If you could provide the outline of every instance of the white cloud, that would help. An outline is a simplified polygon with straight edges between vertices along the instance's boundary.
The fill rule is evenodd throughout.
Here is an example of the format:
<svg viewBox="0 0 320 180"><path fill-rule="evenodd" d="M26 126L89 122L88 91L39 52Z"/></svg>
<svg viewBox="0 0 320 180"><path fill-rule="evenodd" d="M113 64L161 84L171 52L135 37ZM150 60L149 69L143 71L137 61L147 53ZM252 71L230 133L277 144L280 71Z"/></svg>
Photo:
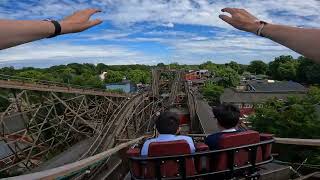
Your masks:
<svg viewBox="0 0 320 180"><path fill-rule="evenodd" d="M184 24L205 25L226 28L231 28L217 17L221 12L220 10L225 7L232 7L245 8L262 19L279 23L295 25L301 25L319 27L320 16L318 12L320 5L320 1L316 0L308 0L304 1L298 0L270 0L266 1L256 0L199 0L195 1L187 0L93 0L89 1L85 0L66 0L62 1L58 0L47 0L43 1L35 1L35 3L30 3L30 1L15 1L15 7L10 9L0 6L0 18L26 18L30 17L35 18L61 17L67 15L76 10L92 7L99 8L106 12L98 15L101 19L109 20L116 24L129 25L141 22L154 22L158 24L174 28L174 24ZM11 1L4 1L7 5ZM305 17L312 17L306 20ZM278 12L278 16L273 12Z"/></svg>
<svg viewBox="0 0 320 180"><path fill-rule="evenodd" d="M226 61L231 58L240 59L242 63L258 58L264 58L269 61L275 56L283 54L291 54L296 56L297 54L290 50L265 39L248 35L239 34L230 26L218 18L222 8L227 7L235 7L247 9L260 18L269 22L299 26L320 27L320 17L319 13L320 1L316 0L234 0L199 0L195 1L187 0L79 0L45 0L32 3L25 1L13 1L16 7L10 8L3 5L13 2L8 0L0 0L0 18L29 19L60 18L76 10L91 7L98 7L105 12L94 16L108 21L121 28L81 34L77 37L85 38L93 42L101 40L108 40L133 43L146 42L160 43L166 46L170 51L168 58L179 59L180 61L193 62L192 59L214 58L218 56ZM73 45L66 43L47 45L38 43L25 45L14 49L5 50L0 53L0 62L17 61L39 59L98 58L113 59L108 64L113 63L117 64L130 63L150 63L149 59L156 59L145 54L149 49L132 50L123 46L99 45ZM176 30L180 24L208 26L219 29L218 31L209 32L205 35L197 32L187 32L182 29ZM168 30L153 30L153 26L165 26ZM139 36L129 36L140 32Z"/></svg>
<svg viewBox="0 0 320 180"><path fill-rule="evenodd" d="M50 61L54 61L69 60L73 62L80 61L83 59L89 59L90 63L98 63L95 61L103 62L107 64L138 64L143 63L150 64L155 63L155 58L147 55L142 52L137 51L118 46L106 45L75 45L64 43L49 44L39 43L34 43L32 44L27 44L23 45L13 48L7 49L2 51L0 55L0 63L5 64L10 64L10 62L18 62L39 61L41 64L41 60Z"/></svg>
<svg viewBox="0 0 320 180"><path fill-rule="evenodd" d="M151 22L164 23L168 22L182 24L206 25L227 28L231 28L218 18L218 16L221 12L220 10L225 7L236 7L248 9L252 13L265 20L272 21L280 23L296 25L302 25L319 27L319 23L320 18L318 12L320 6L320 2L316 0L309 0L305 1L297 0L270 0L266 1L256 0L236 1L216 0L211 3L206 0L191 1L187 0L173 0L169 1L159 0L110 0L108 2L114 9L110 15L105 17L107 19L112 21L117 24L130 24L147 21ZM275 11L284 13L276 17L273 16ZM314 18L309 20L304 19L305 16L314 16ZM197 5L194 4L195 1Z"/></svg>
<svg viewBox="0 0 320 180"><path fill-rule="evenodd" d="M173 28L174 26L174 24L172 23L165 23L163 24L162 25L162 26L169 27L169 28Z"/></svg>

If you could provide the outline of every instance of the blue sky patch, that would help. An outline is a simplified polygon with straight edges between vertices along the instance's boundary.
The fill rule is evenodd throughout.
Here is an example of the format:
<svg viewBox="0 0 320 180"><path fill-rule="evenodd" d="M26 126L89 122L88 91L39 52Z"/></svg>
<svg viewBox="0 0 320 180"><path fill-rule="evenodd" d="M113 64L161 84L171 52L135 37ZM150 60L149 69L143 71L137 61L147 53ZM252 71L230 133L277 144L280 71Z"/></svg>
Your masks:
<svg viewBox="0 0 320 180"><path fill-rule="evenodd" d="M198 64L210 60L217 63L225 63L231 60L246 64L253 60L261 60L268 62L280 55L291 55L295 57L300 55L269 40L244 32L235 29L218 18L222 8L227 7L236 7L246 9L259 18L271 23L284 24L295 26L312 27L318 28L320 20L319 12L320 2L316 0L301 1L297 0L270 0L266 1L256 0L163 0L47 0L41 1L37 0L0 0L0 19L40 19L53 18L59 20L77 10L93 7L100 8L103 12L93 16L92 19L99 18L103 20L102 24L84 32L77 34L65 35L52 39L47 39L0 51L0 67L13 65L17 67L26 66L45 67L57 64L65 64L75 62L81 63L86 62L95 64L101 62L107 64L156 64L160 62L168 63L177 62L183 64Z"/></svg>

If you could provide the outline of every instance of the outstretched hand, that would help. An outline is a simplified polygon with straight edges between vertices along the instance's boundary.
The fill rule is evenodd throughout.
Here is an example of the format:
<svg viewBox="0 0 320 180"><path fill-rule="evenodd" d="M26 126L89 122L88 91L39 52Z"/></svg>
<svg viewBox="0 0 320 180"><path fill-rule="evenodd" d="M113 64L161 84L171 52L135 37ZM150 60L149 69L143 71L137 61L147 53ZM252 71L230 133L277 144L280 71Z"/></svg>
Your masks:
<svg viewBox="0 0 320 180"><path fill-rule="evenodd" d="M100 12L101 12L101 10L95 9L86 9L84 10L76 11L76 12L69 16L64 18L60 23L62 28L61 34L74 33L83 31L99 24L103 22L100 19L90 20L90 17L94 14Z"/></svg>
<svg viewBox="0 0 320 180"><path fill-rule="evenodd" d="M225 15L220 15L219 17L224 21L236 28L240 30L246 31L249 32L256 33L260 25L258 18L257 18L245 10L244 9L232 8L226 8L222 9L222 12L226 12L232 15L230 16L232 17Z"/></svg>

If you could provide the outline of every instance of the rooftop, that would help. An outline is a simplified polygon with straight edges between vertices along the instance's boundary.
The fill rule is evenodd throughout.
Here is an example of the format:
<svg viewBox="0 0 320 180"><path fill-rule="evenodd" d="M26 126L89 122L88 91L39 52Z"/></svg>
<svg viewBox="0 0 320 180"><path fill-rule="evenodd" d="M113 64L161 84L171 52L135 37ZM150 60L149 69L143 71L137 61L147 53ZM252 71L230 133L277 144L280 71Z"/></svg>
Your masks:
<svg viewBox="0 0 320 180"><path fill-rule="evenodd" d="M308 90L304 86L296 82L290 81L276 81L272 82L264 81L251 81L247 83L251 87L252 91L259 92L305 92Z"/></svg>
<svg viewBox="0 0 320 180"><path fill-rule="evenodd" d="M295 91L287 92L244 92L236 91L235 89L227 88L221 96L220 99L221 102L226 103L257 103L265 101L269 99L274 98L286 100L289 96L298 96L300 97L305 95L305 93L303 92L293 92Z"/></svg>

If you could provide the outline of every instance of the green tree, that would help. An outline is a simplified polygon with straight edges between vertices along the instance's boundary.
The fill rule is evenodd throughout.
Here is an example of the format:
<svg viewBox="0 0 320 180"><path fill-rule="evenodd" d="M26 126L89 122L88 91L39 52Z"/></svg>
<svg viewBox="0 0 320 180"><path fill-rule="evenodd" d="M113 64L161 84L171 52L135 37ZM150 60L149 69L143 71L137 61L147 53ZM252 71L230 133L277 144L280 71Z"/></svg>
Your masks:
<svg viewBox="0 0 320 180"><path fill-rule="evenodd" d="M96 70L98 74L100 74L106 71L107 71L108 67L108 66L103 63L98 63L96 67Z"/></svg>
<svg viewBox="0 0 320 180"><path fill-rule="evenodd" d="M265 132L273 134L277 137L289 138L320 139L320 120L319 113L320 108L318 104L320 101L320 89L316 87L312 87L306 97L289 97L287 101L279 101L272 99L264 103L262 107L256 109L255 114L250 116L249 120L252 124L253 128L261 132ZM291 146L286 146L276 146L276 149L280 149L280 154L279 158L282 160L294 162L301 162L308 157L308 163L320 163L320 152L316 149L303 147Z"/></svg>
<svg viewBox="0 0 320 180"><path fill-rule="evenodd" d="M219 82L220 87L221 86L228 87L234 87L238 85L239 85L240 81L240 77L238 73L236 71L229 67L225 68L217 68L216 73L216 77L221 77L222 79L223 80Z"/></svg>
<svg viewBox="0 0 320 180"><path fill-rule="evenodd" d="M72 78L74 79L71 80L71 84L87 87L100 88L104 88L104 84L103 83L97 75L93 75L88 73L83 73L85 74L78 75Z"/></svg>
<svg viewBox="0 0 320 180"><path fill-rule="evenodd" d="M210 61L208 61L204 63L199 65L199 68L202 69L206 69L214 76L215 76L219 68L218 65L215 64Z"/></svg>
<svg viewBox="0 0 320 180"><path fill-rule="evenodd" d="M128 79L137 84L138 83L144 83L144 84L149 82L150 81L150 77L149 73L141 70L135 69L137 70L130 70L128 73Z"/></svg>
<svg viewBox="0 0 320 180"><path fill-rule="evenodd" d="M268 67L268 65L262 61L260 60L254 60L256 61L251 61L250 64L247 69L250 73L257 74L266 74Z"/></svg>
<svg viewBox="0 0 320 180"><path fill-rule="evenodd" d="M226 63L226 66L231 68L237 72L240 73L241 68L239 64L236 62L234 61L229 62L231 63Z"/></svg>
<svg viewBox="0 0 320 180"><path fill-rule="evenodd" d="M320 65L315 63L309 59L301 56L301 57L298 58L298 62L299 62L297 70L297 80L300 82L308 83L313 84L320 84Z"/></svg>
<svg viewBox="0 0 320 180"><path fill-rule="evenodd" d="M156 66L159 68L164 68L166 65L163 63L158 63Z"/></svg>
<svg viewBox="0 0 320 180"><path fill-rule="evenodd" d="M28 78L32 80L32 81L39 80L44 80L46 79L46 75L45 77L44 73L41 72L36 70L26 70L28 71L23 71L16 74L16 76L21 77Z"/></svg>
<svg viewBox="0 0 320 180"><path fill-rule="evenodd" d="M292 68L295 67L297 68L299 66L297 66L298 64L296 60L294 60L292 56L280 56L276 58L275 59L275 60L269 63L268 75L277 80L284 80L286 79L282 76L285 75L294 74L294 72ZM291 80L296 79L296 77L291 77ZM286 78L288 78L287 76Z"/></svg>
<svg viewBox="0 0 320 180"><path fill-rule="evenodd" d="M277 71L279 78L279 80L296 80L296 78L297 72L296 74L297 68L297 63L293 61L288 61L290 62L281 63L278 68L278 73Z"/></svg>
<svg viewBox="0 0 320 180"><path fill-rule="evenodd" d="M105 82L108 83L115 83L120 82L122 81L124 77L124 73L120 71L118 71L108 70L106 75L105 76Z"/></svg>
<svg viewBox="0 0 320 180"><path fill-rule="evenodd" d="M179 66L180 65L176 62L173 63L171 63L168 65L170 68L171 69L180 69Z"/></svg>
<svg viewBox="0 0 320 180"><path fill-rule="evenodd" d="M10 66L11 67L4 67L0 69L0 74L8 75L12 75L11 76L15 74L16 71L15 71L14 67Z"/></svg>
<svg viewBox="0 0 320 180"><path fill-rule="evenodd" d="M224 90L224 87L216 85L216 84L209 82L207 82L201 89L201 91L202 95L203 95L210 105L215 105L220 103L220 97Z"/></svg>

